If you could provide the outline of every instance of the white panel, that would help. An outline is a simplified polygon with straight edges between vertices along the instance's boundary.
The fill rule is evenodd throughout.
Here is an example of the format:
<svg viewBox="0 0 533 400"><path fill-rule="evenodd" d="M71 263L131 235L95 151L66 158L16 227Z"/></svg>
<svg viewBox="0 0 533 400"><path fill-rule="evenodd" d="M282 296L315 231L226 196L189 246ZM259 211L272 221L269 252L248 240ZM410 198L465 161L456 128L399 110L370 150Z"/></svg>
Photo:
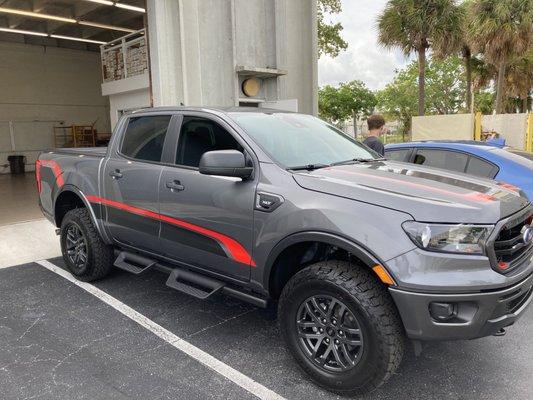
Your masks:
<svg viewBox="0 0 533 400"><path fill-rule="evenodd" d="M474 118L473 114L456 114L454 115L447 115L417 116L412 118L412 141L427 140L472 140L474 132Z"/></svg>
<svg viewBox="0 0 533 400"><path fill-rule="evenodd" d="M482 128L482 132L497 132L500 136L506 140L506 144L512 147L523 150L525 147L525 141L527 129L527 114L499 114L497 115L483 115L481 124Z"/></svg>

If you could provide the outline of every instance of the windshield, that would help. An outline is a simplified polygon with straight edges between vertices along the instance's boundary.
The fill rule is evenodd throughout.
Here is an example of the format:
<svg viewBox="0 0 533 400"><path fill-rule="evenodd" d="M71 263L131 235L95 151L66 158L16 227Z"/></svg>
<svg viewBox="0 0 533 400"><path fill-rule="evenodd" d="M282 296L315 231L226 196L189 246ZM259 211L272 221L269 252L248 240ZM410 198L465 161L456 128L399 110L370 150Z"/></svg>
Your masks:
<svg viewBox="0 0 533 400"><path fill-rule="evenodd" d="M335 163L357 159L373 159L381 157L376 153L357 141L349 137L336 128L319 119L309 115L286 113L276 113L268 114L264 113L236 112L229 115L251 136L253 140L265 150L276 162L289 169L308 165L317 166L325 166Z"/></svg>

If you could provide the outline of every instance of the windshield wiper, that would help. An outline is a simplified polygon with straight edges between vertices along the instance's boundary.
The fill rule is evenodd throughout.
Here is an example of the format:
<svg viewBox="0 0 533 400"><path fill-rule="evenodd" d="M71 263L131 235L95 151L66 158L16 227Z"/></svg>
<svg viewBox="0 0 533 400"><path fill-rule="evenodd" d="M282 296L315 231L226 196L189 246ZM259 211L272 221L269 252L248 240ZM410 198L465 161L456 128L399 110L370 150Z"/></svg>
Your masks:
<svg viewBox="0 0 533 400"><path fill-rule="evenodd" d="M297 171L300 170L306 170L310 171L322 168L325 168L330 166L329 164L317 163L313 164L309 164L298 166L286 168L289 170Z"/></svg>
<svg viewBox="0 0 533 400"><path fill-rule="evenodd" d="M378 161L382 161L387 160L384 158L353 158L355 159L351 159L337 162L330 164L330 166L345 165L355 163L366 163Z"/></svg>

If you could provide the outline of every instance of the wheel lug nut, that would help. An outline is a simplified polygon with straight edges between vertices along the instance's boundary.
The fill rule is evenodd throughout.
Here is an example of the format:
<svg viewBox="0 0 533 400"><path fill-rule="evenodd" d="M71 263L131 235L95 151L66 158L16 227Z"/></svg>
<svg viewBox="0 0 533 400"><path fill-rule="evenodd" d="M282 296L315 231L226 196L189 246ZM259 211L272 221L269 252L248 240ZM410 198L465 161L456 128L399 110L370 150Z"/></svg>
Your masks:
<svg viewBox="0 0 533 400"><path fill-rule="evenodd" d="M324 329L322 328L319 329L320 333L323 333Z"/></svg>
<svg viewBox="0 0 533 400"><path fill-rule="evenodd" d="M324 319L322 321L324 324L328 322L326 321L328 320Z"/></svg>
<svg viewBox="0 0 533 400"><path fill-rule="evenodd" d="M329 338L327 338L325 339L326 343L329 343L330 342Z"/></svg>
<svg viewBox="0 0 533 400"><path fill-rule="evenodd" d="M340 343L339 340L335 340L335 344L339 345L338 344Z"/></svg>

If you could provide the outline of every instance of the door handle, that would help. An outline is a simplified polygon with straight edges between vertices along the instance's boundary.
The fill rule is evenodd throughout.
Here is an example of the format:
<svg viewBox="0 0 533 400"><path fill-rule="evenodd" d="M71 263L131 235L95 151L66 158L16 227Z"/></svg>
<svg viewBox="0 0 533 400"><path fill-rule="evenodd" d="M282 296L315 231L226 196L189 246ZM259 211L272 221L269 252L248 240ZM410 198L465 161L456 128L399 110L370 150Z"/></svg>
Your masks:
<svg viewBox="0 0 533 400"><path fill-rule="evenodd" d="M123 175L120 171L119 169L115 169L115 170L110 172L109 175L114 179L119 179L123 177Z"/></svg>
<svg viewBox="0 0 533 400"><path fill-rule="evenodd" d="M181 191L185 190L185 188L181 183L179 180L176 180L172 181L166 182L166 187L170 189L172 191Z"/></svg>

